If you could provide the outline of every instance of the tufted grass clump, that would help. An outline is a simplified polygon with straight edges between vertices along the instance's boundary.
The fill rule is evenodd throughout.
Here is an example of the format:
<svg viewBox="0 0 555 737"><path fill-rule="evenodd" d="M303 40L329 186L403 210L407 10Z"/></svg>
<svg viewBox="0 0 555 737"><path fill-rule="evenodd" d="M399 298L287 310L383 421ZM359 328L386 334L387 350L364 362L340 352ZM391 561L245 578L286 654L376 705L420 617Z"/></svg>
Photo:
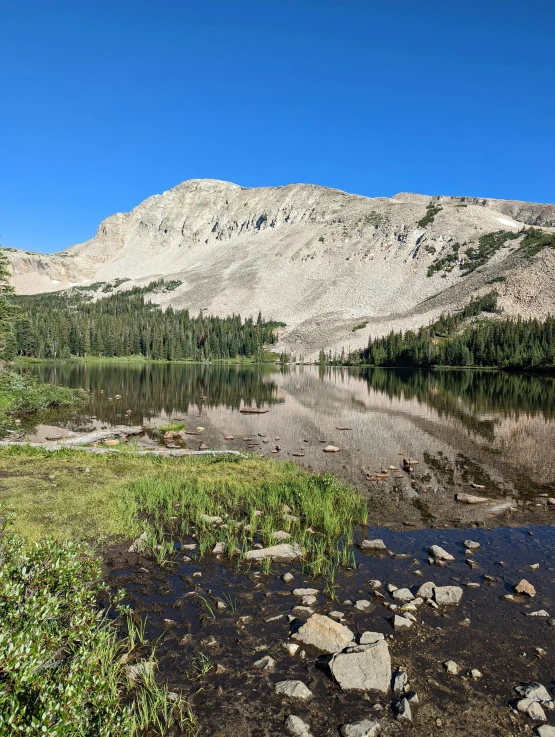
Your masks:
<svg viewBox="0 0 555 737"><path fill-rule="evenodd" d="M124 592L111 600L110 608L102 609L98 602L110 599L106 585L102 583L100 562L82 546L43 539L31 546L26 544L25 538L9 531L10 517L4 514L0 520L0 736L53 737L133 737L151 726L163 735L175 725L182 728L193 723L188 704L178 697L171 700L166 688L159 687L151 672L143 678L130 681L124 663L131 663L141 652L141 627L133 626L129 616L126 638L117 636L127 610L119 605Z"/></svg>

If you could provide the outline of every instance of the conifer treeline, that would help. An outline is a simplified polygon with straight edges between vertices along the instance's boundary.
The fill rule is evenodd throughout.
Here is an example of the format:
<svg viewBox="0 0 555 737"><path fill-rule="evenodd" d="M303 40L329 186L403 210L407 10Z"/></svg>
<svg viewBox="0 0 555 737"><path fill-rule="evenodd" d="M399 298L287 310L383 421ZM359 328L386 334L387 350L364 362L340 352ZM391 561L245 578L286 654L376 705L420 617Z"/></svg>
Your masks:
<svg viewBox="0 0 555 737"><path fill-rule="evenodd" d="M349 356L347 363L359 363L380 366L411 366L420 367L443 366L463 366L496 367L510 369L545 370L555 368L555 318L550 316L545 320L513 318L477 320L462 328L465 321L482 313L496 311L497 294L492 292L483 297L472 301L458 314L442 316L438 321L417 331L391 332L386 336L369 341L367 348L360 352Z"/></svg>
<svg viewBox="0 0 555 737"><path fill-rule="evenodd" d="M216 360L260 355L264 345L275 342L274 332L275 324L264 321L260 313L256 321L250 318L243 320L239 315L223 318L200 315L194 318L187 310L177 310L170 307L164 310L144 298L147 289L119 292L94 302L89 296L78 291L36 295L16 298L21 308L13 329L15 355L49 359L67 359L73 356L121 357L139 355L152 360Z"/></svg>

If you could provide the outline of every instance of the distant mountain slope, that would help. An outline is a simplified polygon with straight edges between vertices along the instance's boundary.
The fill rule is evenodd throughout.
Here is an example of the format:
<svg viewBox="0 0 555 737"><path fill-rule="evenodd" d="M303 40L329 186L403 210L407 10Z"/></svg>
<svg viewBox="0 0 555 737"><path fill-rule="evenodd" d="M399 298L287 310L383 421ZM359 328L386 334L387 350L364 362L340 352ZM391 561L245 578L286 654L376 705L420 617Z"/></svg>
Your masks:
<svg viewBox="0 0 555 737"><path fill-rule="evenodd" d="M321 348L336 349L365 346L369 335L425 324L447 309L456 309L467 302L472 294L490 290L493 279L506 314L545 315L555 309L555 250L547 247L529 259L519 251L524 229L533 226L555 234L555 205L463 197L433 197L403 192L391 198L368 198L318 186L301 184L250 189L217 180L190 180L142 202L129 213L118 213L104 220L91 240L50 256L10 250L14 285L19 293L37 293L129 278L119 289L165 277L183 282L175 291L157 296L156 301L224 316L235 312L245 316L258 314L287 323L280 347L307 358L316 355ZM479 238L503 230L507 235L487 240L485 251Z"/></svg>

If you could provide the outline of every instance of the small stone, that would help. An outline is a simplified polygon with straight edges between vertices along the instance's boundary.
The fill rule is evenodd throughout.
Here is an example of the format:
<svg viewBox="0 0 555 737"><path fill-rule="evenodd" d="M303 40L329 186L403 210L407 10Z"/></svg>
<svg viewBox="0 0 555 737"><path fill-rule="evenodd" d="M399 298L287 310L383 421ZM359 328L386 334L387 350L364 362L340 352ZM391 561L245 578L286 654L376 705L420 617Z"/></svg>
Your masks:
<svg viewBox="0 0 555 737"><path fill-rule="evenodd" d="M393 679L392 690L395 695L399 695L405 692L406 688L408 685L408 676L407 672L403 670L399 670L394 676Z"/></svg>
<svg viewBox="0 0 555 737"><path fill-rule="evenodd" d="M455 558L441 547L437 545L434 545L429 548L429 554L435 559L433 560L438 560L447 562L451 562L455 560Z"/></svg>
<svg viewBox="0 0 555 737"><path fill-rule="evenodd" d="M301 598L305 596L313 596L319 593L319 589L309 588L298 588L293 591L293 595L297 597Z"/></svg>
<svg viewBox="0 0 555 737"><path fill-rule="evenodd" d="M221 542L217 542L214 547L212 551L213 555L220 555L224 553L226 548L225 543Z"/></svg>
<svg viewBox="0 0 555 737"><path fill-rule="evenodd" d="M307 595L309 596L303 596L301 600L301 603L305 606L309 607L313 605L317 602L317 597L312 595Z"/></svg>
<svg viewBox="0 0 555 737"><path fill-rule="evenodd" d="M287 651L290 656L295 656L298 651L299 651L300 647L298 644L294 643L282 643L282 647Z"/></svg>
<svg viewBox="0 0 555 737"><path fill-rule="evenodd" d="M342 737L377 737L379 733L379 729L380 725L378 721L366 719L359 722L343 725L340 730Z"/></svg>
<svg viewBox="0 0 555 737"><path fill-rule="evenodd" d="M289 539L291 537L290 533L287 532L282 530L279 530L273 533L273 539L277 541L281 541Z"/></svg>
<svg viewBox="0 0 555 737"><path fill-rule="evenodd" d="M541 647L535 647L535 651L536 655L540 658L544 657L547 653L547 651Z"/></svg>
<svg viewBox="0 0 555 737"><path fill-rule="evenodd" d="M470 677L475 680L480 680L483 676L482 672L477 669L472 669L469 673Z"/></svg>
<svg viewBox="0 0 555 737"><path fill-rule="evenodd" d="M285 727L288 732L295 737L312 737L309 725L302 720L298 717L294 715L289 715L285 722Z"/></svg>
<svg viewBox="0 0 555 737"><path fill-rule="evenodd" d="M360 637L359 642L362 645L374 644L377 641L385 639L385 636L381 633L368 631L363 633Z"/></svg>
<svg viewBox="0 0 555 737"><path fill-rule="evenodd" d="M395 600L403 603L407 603L411 601L415 598L414 596L408 588L402 588L396 589L393 593L393 597Z"/></svg>
<svg viewBox="0 0 555 737"><path fill-rule="evenodd" d="M282 580L286 583L290 583L294 580L294 576L289 571L282 576Z"/></svg>
<svg viewBox="0 0 555 737"><path fill-rule="evenodd" d="M275 666L276 662L272 657L268 655L260 659L253 664L253 667L259 669L266 671L273 670Z"/></svg>
<svg viewBox="0 0 555 737"><path fill-rule="evenodd" d="M402 720L406 720L412 723L412 717L411 708L409 702L405 697L395 706L395 718Z"/></svg>
<svg viewBox="0 0 555 737"><path fill-rule="evenodd" d="M545 610L539 610L534 612L528 613L526 613L526 616L531 617L549 618L549 613Z"/></svg>
<svg viewBox="0 0 555 737"><path fill-rule="evenodd" d="M311 607L307 606L296 606L292 608L292 612L296 617L305 618L311 617L314 613L314 611Z"/></svg>
<svg viewBox="0 0 555 737"><path fill-rule="evenodd" d="M277 694L287 696L291 698L307 701L313 698L313 694L304 683L298 680L290 680L286 681L281 681L275 684L275 690Z"/></svg>
<svg viewBox="0 0 555 737"><path fill-rule="evenodd" d="M482 504L486 503L491 500L487 498L468 494L464 493L459 493L455 495L456 501L460 503L472 505L478 504Z"/></svg>
<svg viewBox="0 0 555 737"><path fill-rule="evenodd" d="M354 641L354 634L351 630L326 616L317 614L313 614L292 636L293 639L306 645L310 645L323 652L332 653L337 653L346 647Z"/></svg>
<svg viewBox="0 0 555 737"><path fill-rule="evenodd" d="M335 446L331 445L327 445L323 450L323 452L330 453L334 453L339 451L339 448Z"/></svg>
<svg viewBox="0 0 555 737"><path fill-rule="evenodd" d="M394 630L398 631L400 630L407 629L411 627L413 623L407 618L399 615L395 615L391 620Z"/></svg>
<svg viewBox="0 0 555 737"><path fill-rule="evenodd" d="M448 673L452 675L456 675L460 672L460 668L456 662L451 660L450 660L443 663L444 667L447 672Z"/></svg>
<svg viewBox="0 0 555 737"><path fill-rule="evenodd" d="M388 550L383 540L379 539L375 539L373 540L363 540L360 545L362 550L371 550L386 551Z"/></svg>
<svg viewBox="0 0 555 737"><path fill-rule="evenodd" d="M197 544L195 543L191 543L189 544L185 544L180 547L184 550L194 550L197 548Z"/></svg>
<svg viewBox="0 0 555 737"><path fill-rule="evenodd" d="M467 550L474 551L478 550L481 546L480 543L470 540L464 540L463 543L464 546Z"/></svg>
<svg viewBox="0 0 555 737"><path fill-rule="evenodd" d="M137 538L136 538L128 549L128 552L133 553L137 553L142 551L146 547L147 543L147 532L145 531Z"/></svg>
<svg viewBox="0 0 555 737"><path fill-rule="evenodd" d="M391 593L395 592L398 588L395 584L389 583L388 582L386 589L387 587L388 592Z"/></svg>
<svg viewBox="0 0 555 737"><path fill-rule="evenodd" d="M541 684L537 682L532 682L515 687L515 691L524 698L527 698L538 701L547 702L552 700L550 695L546 688Z"/></svg>
<svg viewBox="0 0 555 737"><path fill-rule="evenodd" d="M434 588L434 598L436 603L441 606L458 605L463 595L463 589L457 586L444 586Z"/></svg>
<svg viewBox="0 0 555 737"><path fill-rule="evenodd" d="M543 725L539 727L538 726L537 731L538 737L555 737L555 727L547 725Z"/></svg>
<svg viewBox="0 0 555 737"><path fill-rule="evenodd" d="M416 596L425 599L429 599L433 597L433 593L436 586L433 582L426 582L421 586L416 593Z"/></svg>
<svg viewBox="0 0 555 737"><path fill-rule="evenodd" d="M125 666L125 670L130 680L135 682L147 676L151 675L156 667L156 661L143 661L135 664Z"/></svg>
<svg viewBox="0 0 555 737"><path fill-rule="evenodd" d="M373 579L368 581L368 585L372 590L376 590L382 587L382 582L376 579Z"/></svg>
<svg viewBox="0 0 555 737"><path fill-rule="evenodd" d="M533 585L529 583L526 579L523 579L514 587L516 592L519 593L524 594L530 597L535 597L536 591Z"/></svg>
<svg viewBox="0 0 555 737"><path fill-rule="evenodd" d="M354 606L357 610L364 611L365 611L373 606L370 601L364 600L359 600L355 602Z"/></svg>
<svg viewBox="0 0 555 737"><path fill-rule="evenodd" d="M546 721L546 717L545 713L543 709L539 703L535 701L533 701L528 708L526 712L528 716L532 719L536 721Z"/></svg>
<svg viewBox="0 0 555 737"><path fill-rule="evenodd" d="M282 543L282 544L266 548L249 550L244 555L245 560L264 560L268 558L275 560L295 560L301 558L305 552L297 544L293 545L286 543Z"/></svg>

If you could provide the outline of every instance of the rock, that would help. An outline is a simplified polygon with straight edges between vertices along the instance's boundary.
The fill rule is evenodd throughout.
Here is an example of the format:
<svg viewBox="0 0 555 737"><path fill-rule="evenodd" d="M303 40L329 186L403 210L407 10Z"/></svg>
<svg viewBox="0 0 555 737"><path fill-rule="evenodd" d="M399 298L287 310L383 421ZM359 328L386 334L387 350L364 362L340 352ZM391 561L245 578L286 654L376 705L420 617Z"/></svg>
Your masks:
<svg viewBox="0 0 555 737"><path fill-rule="evenodd" d="M373 579L368 581L368 585L372 590L376 590L382 587L382 582L376 579Z"/></svg>
<svg viewBox="0 0 555 737"><path fill-rule="evenodd" d="M345 619L345 616L343 612L337 611L332 611L330 612L329 612L328 616L338 621L341 621Z"/></svg>
<svg viewBox="0 0 555 737"><path fill-rule="evenodd" d="M294 715L289 715L286 720L285 723L286 730L295 737L312 737L309 726L308 724L298 717Z"/></svg>
<svg viewBox="0 0 555 737"><path fill-rule="evenodd" d="M535 597L536 591L533 585L529 583L526 579L522 579L514 588L517 593L525 594L530 597Z"/></svg>
<svg viewBox="0 0 555 737"><path fill-rule="evenodd" d="M339 653L335 654L329 664L331 674L342 690L375 691L387 694L391 683L391 661L388 646L386 640L380 640L373 644L366 646L363 652Z"/></svg>
<svg viewBox="0 0 555 737"><path fill-rule="evenodd" d="M125 666L125 670L130 680L134 682L151 675L156 667L156 661L143 661L135 664Z"/></svg>
<svg viewBox="0 0 555 737"><path fill-rule="evenodd" d="M313 694L304 683L298 680L290 680L286 681L281 681L275 684L275 691L277 694L287 696L291 698L307 701L313 698Z"/></svg>
<svg viewBox="0 0 555 737"><path fill-rule="evenodd" d="M526 613L526 616L531 617L549 618L549 613L545 610L539 610L534 612L528 613Z"/></svg>
<svg viewBox="0 0 555 737"><path fill-rule="evenodd" d="M546 721L545 713L543 709L539 703L533 700L526 712L529 717L534 720L539 721Z"/></svg>
<svg viewBox="0 0 555 737"><path fill-rule="evenodd" d="M318 614L314 614L291 636L294 640L313 647L322 652L329 653L336 653L342 650L354 641L354 634L350 629L326 616Z"/></svg>
<svg viewBox="0 0 555 737"><path fill-rule="evenodd" d="M482 678L483 676L482 672L477 669L472 669L469 674L472 679L477 680Z"/></svg>
<svg viewBox="0 0 555 737"><path fill-rule="evenodd" d="M405 720L412 722L412 715L411 708L409 702L405 697L395 706L395 718Z"/></svg>
<svg viewBox="0 0 555 737"><path fill-rule="evenodd" d="M290 539L291 535L287 532L282 530L279 530L273 533L273 539L277 541L281 541Z"/></svg>
<svg viewBox="0 0 555 737"><path fill-rule="evenodd" d="M292 608L292 613L298 618L308 618L314 614L314 610L308 606L296 606Z"/></svg>
<svg viewBox="0 0 555 737"><path fill-rule="evenodd" d="M393 681L392 688L394 695L399 695L405 692L406 688L408 684L408 676L407 672L403 670L399 670L394 676Z"/></svg>
<svg viewBox="0 0 555 737"><path fill-rule="evenodd" d="M331 445L327 445L323 450L323 452L330 453L334 453L339 451L339 448L335 446Z"/></svg>
<svg viewBox="0 0 555 737"><path fill-rule="evenodd" d="M455 560L455 558L441 547L437 545L433 545L428 550L429 554L436 560L448 562L451 562Z"/></svg>
<svg viewBox="0 0 555 737"><path fill-rule="evenodd" d="M266 671L274 669L276 662L272 657L268 655L256 661L253 665L254 668L260 669Z"/></svg>
<svg viewBox="0 0 555 737"><path fill-rule="evenodd" d="M185 544L180 547L184 550L194 550L197 548L197 544L195 543L191 543L189 544Z"/></svg>
<svg viewBox="0 0 555 737"><path fill-rule="evenodd" d="M458 675L460 671L460 667L455 661L451 660L444 662L443 665L448 674L454 675Z"/></svg>
<svg viewBox="0 0 555 737"><path fill-rule="evenodd" d="M287 651L290 656L295 656L295 655L301 647L298 644L294 643L282 643L282 647Z"/></svg>
<svg viewBox="0 0 555 737"><path fill-rule="evenodd" d="M411 620L403 616L395 615L391 620L393 628L397 631L410 628L413 624Z"/></svg>
<svg viewBox="0 0 555 737"><path fill-rule="evenodd" d="M319 593L319 589L309 588L298 588L293 591L293 595L300 598L306 596L313 596Z"/></svg>
<svg viewBox="0 0 555 737"><path fill-rule="evenodd" d="M462 598L463 592L463 588L456 586L444 586L434 588L434 598L436 603L441 606L458 605Z"/></svg>
<svg viewBox="0 0 555 737"><path fill-rule="evenodd" d="M436 585L432 582L426 582L421 586L416 593L416 596L425 599L429 599L433 597L433 593L435 589Z"/></svg>
<svg viewBox="0 0 555 737"><path fill-rule="evenodd" d="M393 598L397 601L404 603L407 603L411 601L415 598L411 592L408 588L403 588L393 591Z"/></svg>
<svg viewBox="0 0 555 737"><path fill-rule="evenodd" d="M212 516L205 514L201 514L200 517L201 520L209 524L222 524L223 522L223 518L219 516Z"/></svg>
<svg viewBox="0 0 555 737"><path fill-rule="evenodd" d="M214 547L212 551L213 555L220 555L224 553L226 548L225 543L221 542L217 542Z"/></svg>
<svg viewBox="0 0 555 737"><path fill-rule="evenodd" d="M371 550L388 551L387 547L384 542L380 539L375 539L373 540L363 540L360 545L362 550Z"/></svg>
<svg viewBox="0 0 555 737"><path fill-rule="evenodd" d="M555 737L555 727L547 725L543 725L539 727L538 726L537 731L538 737Z"/></svg>
<svg viewBox="0 0 555 737"><path fill-rule="evenodd" d="M147 532L145 531L137 538L136 538L128 549L128 552L133 553L137 553L142 551L146 547L147 543Z"/></svg>
<svg viewBox="0 0 555 737"><path fill-rule="evenodd" d="M361 611L365 611L372 607L373 606L370 601L364 600L359 600L355 602L354 606L357 610Z"/></svg>
<svg viewBox="0 0 555 737"><path fill-rule="evenodd" d="M308 606L309 607L313 605L317 602L317 597L316 597L312 595L310 595L302 597L301 602L304 606Z"/></svg>
<svg viewBox="0 0 555 737"><path fill-rule="evenodd" d="M208 446L206 443L202 442L199 445L198 451L199 450L201 451L208 450Z"/></svg>
<svg viewBox="0 0 555 737"><path fill-rule="evenodd" d="M541 684L537 682L532 682L515 687L515 691L524 698L528 698L537 701L548 702L552 700L550 695L546 688Z"/></svg>
<svg viewBox="0 0 555 737"><path fill-rule="evenodd" d="M298 544L290 545L292 544L283 543L282 544L256 550L247 551L244 556L245 560L263 560L269 558L273 560L296 560L300 558L304 555L304 552Z"/></svg>
<svg viewBox="0 0 555 737"><path fill-rule="evenodd" d="M289 571L282 576L282 580L286 583L290 583L294 580L294 576Z"/></svg>
<svg viewBox="0 0 555 737"><path fill-rule="evenodd" d="M464 546L467 550L474 551L478 550L481 546L480 543L470 540L464 540L463 543Z"/></svg>
<svg viewBox="0 0 555 737"><path fill-rule="evenodd" d="M482 504L486 503L491 500L487 499L489 498L481 497L464 493L459 493L455 495L456 501L460 503L469 504Z"/></svg>
<svg viewBox="0 0 555 737"><path fill-rule="evenodd" d="M395 592L398 588L395 584L389 583L388 583L386 588L389 593L391 593Z"/></svg>
<svg viewBox="0 0 555 737"><path fill-rule="evenodd" d="M343 725L340 730L341 737L377 737L379 733L380 722L370 719L366 719L359 722Z"/></svg>
<svg viewBox="0 0 555 737"><path fill-rule="evenodd" d="M373 644L378 641L385 639L384 635L381 633L368 631L363 633L360 637L359 642L362 645L366 645Z"/></svg>

